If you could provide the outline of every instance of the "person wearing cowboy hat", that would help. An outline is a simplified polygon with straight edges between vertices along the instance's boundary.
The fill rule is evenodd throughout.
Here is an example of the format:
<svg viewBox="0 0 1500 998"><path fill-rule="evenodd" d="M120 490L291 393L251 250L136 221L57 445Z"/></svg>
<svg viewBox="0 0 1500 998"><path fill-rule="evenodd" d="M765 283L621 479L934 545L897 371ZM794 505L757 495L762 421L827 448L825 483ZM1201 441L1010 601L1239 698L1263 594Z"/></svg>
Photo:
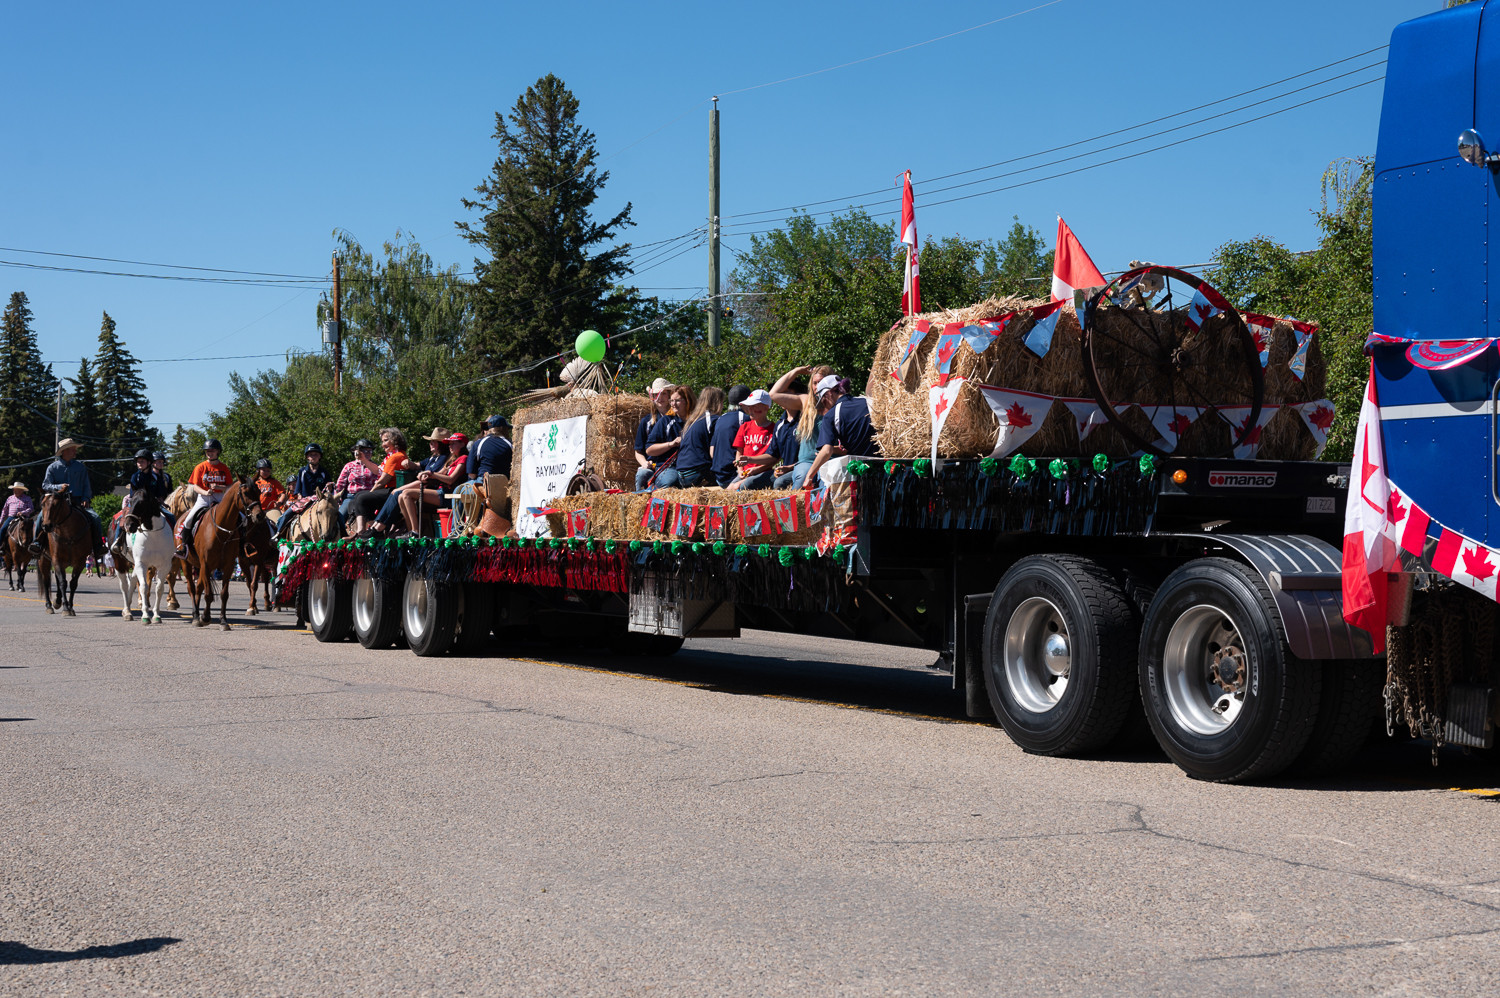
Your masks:
<svg viewBox="0 0 1500 998"><path fill-rule="evenodd" d="M177 557L186 558L189 539L203 511L217 505L234 480L233 474L228 466L219 460L222 447L217 439L209 438L203 446L205 459L195 467L186 484L190 493L196 495L195 503L184 519L178 534Z"/></svg>
<svg viewBox="0 0 1500 998"><path fill-rule="evenodd" d="M34 512L34 505L28 494L29 490L25 484L16 480L9 487L12 493L0 508L0 542L4 538L15 520L30 515Z"/></svg>
<svg viewBox="0 0 1500 998"><path fill-rule="evenodd" d="M420 462L418 471L440 471L448 460L448 447L446 441L453 431L442 427L434 427L431 433L421 438L429 442L430 452L429 457Z"/></svg>
<svg viewBox="0 0 1500 998"><path fill-rule="evenodd" d="M103 535L102 526L97 515L88 505L94 496L86 467L76 458L81 446L71 438L64 438L57 446L55 460L47 467L42 484L42 491L48 495L65 489L72 502L87 515L90 523L94 559L101 562L104 554L102 541ZM30 548L34 554L40 555L44 546L45 534L41 513L37 512L35 520L35 537Z"/></svg>

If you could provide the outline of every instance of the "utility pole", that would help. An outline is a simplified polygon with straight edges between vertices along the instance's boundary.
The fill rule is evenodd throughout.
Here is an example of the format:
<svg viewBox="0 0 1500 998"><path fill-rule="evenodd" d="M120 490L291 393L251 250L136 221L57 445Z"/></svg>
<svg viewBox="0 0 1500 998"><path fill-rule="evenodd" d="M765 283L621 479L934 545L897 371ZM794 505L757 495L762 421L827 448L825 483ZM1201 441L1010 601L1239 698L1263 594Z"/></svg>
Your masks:
<svg viewBox="0 0 1500 998"><path fill-rule="evenodd" d="M63 393L61 381L59 380L57 392L56 415L54 445L54 454L56 453L61 437L61 421L62 415Z"/></svg>
<svg viewBox="0 0 1500 998"><path fill-rule="evenodd" d="M334 325L334 377L336 394L341 393L342 351L341 303L340 284L340 259L336 251L332 257L333 274L332 301L332 317Z"/></svg>
<svg viewBox="0 0 1500 998"><path fill-rule="evenodd" d="M708 341L710 348L717 348L720 344L720 322L723 309L720 294L720 154L718 97L714 95L710 124L709 276L708 283L709 306Z"/></svg>

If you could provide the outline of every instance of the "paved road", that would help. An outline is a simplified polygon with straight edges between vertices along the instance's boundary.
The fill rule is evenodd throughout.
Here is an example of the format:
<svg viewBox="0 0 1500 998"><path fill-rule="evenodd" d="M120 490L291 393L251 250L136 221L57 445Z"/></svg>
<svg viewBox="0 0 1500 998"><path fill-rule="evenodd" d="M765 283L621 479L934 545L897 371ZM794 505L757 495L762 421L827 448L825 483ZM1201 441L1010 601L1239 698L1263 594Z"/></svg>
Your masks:
<svg viewBox="0 0 1500 998"><path fill-rule="evenodd" d="M1158 756L1062 761L1023 755L996 729L955 719L944 678L911 653L767 635L694 645L672 661L620 663L537 646L521 658L419 659L407 652L320 645L280 614L224 632L171 623L148 629L105 615L117 599L95 582L75 620L44 616L37 604L0 592L0 630L0 995L383 995L1494 994L1500 985L1500 860L1493 847L1500 806L1493 763L1455 756L1434 772L1420 746L1375 747L1359 771L1332 782L1229 788L1192 782Z"/></svg>

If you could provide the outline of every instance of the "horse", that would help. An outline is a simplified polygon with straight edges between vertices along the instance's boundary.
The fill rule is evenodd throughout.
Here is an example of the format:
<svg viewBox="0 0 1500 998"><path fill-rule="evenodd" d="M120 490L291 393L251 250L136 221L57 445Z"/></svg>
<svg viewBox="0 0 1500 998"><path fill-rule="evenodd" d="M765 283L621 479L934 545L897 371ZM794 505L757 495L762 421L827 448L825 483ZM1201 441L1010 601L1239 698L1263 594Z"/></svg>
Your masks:
<svg viewBox="0 0 1500 998"><path fill-rule="evenodd" d="M86 560L92 555L92 527L88 514L76 506L65 485L43 497L41 504L42 523L46 530L47 545L38 562L38 574L42 576L46 611L50 614L60 607L67 616L76 616L73 606L80 575L85 571ZM52 597L52 585L55 580L57 591L56 604ZM66 580L69 568L73 571L71 584Z"/></svg>
<svg viewBox="0 0 1500 998"><path fill-rule="evenodd" d="M161 623L159 612L167 574L174 560L174 545L172 531L161 511L160 503L148 493L141 491L130 497L129 510L122 521L124 528L124 542L113 549L125 602L123 616L126 621L132 620L131 604L134 590L141 594L142 624Z"/></svg>
<svg viewBox="0 0 1500 998"><path fill-rule="evenodd" d="M266 609L273 610L272 583L275 578L278 565L278 549L275 543L269 516L246 528L238 560L240 567L250 591L249 615L258 615L257 598L257 588L264 588Z"/></svg>
<svg viewBox="0 0 1500 998"><path fill-rule="evenodd" d="M32 557L29 547L33 536L32 513L15 518L0 543L0 554L3 554L9 588L14 591L24 592L26 572Z"/></svg>
<svg viewBox="0 0 1500 998"><path fill-rule="evenodd" d="M207 626L210 621L214 591L214 572L220 574L219 597L220 606L219 621L224 630L232 629L227 620L228 584L241 549L242 539L246 527L253 528L264 519L257 491L245 476L229 486L217 505L207 508L195 523L189 547L187 582L193 606L192 619L196 626ZM203 598L202 615L199 606L200 593Z"/></svg>
<svg viewBox="0 0 1500 998"><path fill-rule="evenodd" d="M194 496L189 493L188 488L184 485L176 488L169 494L165 504L166 508L172 515L175 521L180 523L193 504ZM166 576L167 596L167 607L172 610L180 610L180 605L175 593L175 585L179 576L186 576L189 570L182 560L174 557L170 568Z"/></svg>
<svg viewBox="0 0 1500 998"><path fill-rule="evenodd" d="M331 484L317 491L314 501L294 515L288 511L294 518L285 535L286 539L292 541L317 541L338 539L339 527L338 503L333 499L334 488Z"/></svg>

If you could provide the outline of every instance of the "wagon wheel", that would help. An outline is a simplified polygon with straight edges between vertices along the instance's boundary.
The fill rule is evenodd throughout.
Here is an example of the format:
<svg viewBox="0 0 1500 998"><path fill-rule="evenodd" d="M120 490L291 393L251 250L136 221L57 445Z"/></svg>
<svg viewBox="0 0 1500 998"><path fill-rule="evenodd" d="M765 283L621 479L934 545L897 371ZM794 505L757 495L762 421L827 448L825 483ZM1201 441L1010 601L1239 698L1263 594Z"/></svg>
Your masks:
<svg viewBox="0 0 1500 998"><path fill-rule="evenodd" d="M605 491L607 487L602 478L580 461L579 467L569 481L564 494L570 496L599 491Z"/></svg>
<svg viewBox="0 0 1500 998"><path fill-rule="evenodd" d="M1257 346L1239 313L1216 290L1197 277L1177 269L1151 265L1124 273L1091 297L1081 339L1082 362L1088 383L1107 420L1140 449L1163 456L1172 453L1134 430L1116 408L1135 403L1147 412L1159 408L1248 407L1248 418L1229 420L1232 440L1226 455L1256 435L1264 396L1264 375Z"/></svg>

